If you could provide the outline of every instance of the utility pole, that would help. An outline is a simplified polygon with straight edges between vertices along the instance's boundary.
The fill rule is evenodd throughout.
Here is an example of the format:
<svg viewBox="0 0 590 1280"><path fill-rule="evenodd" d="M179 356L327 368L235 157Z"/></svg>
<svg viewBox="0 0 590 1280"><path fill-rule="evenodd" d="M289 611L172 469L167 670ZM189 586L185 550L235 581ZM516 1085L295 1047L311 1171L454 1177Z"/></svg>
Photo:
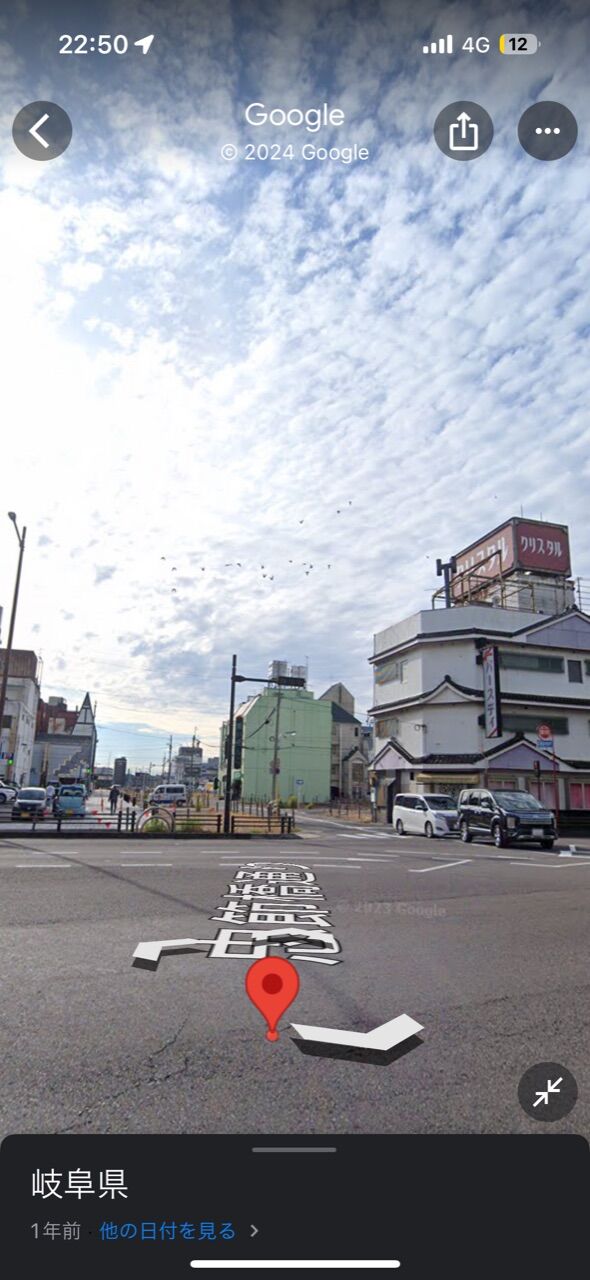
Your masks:
<svg viewBox="0 0 590 1280"><path fill-rule="evenodd" d="M0 755L2 746L2 729L5 709L10 660L12 648L23 558L27 528L23 527L22 535L19 534L16 522L16 516L14 512L8 512L9 517L14 525L19 543L19 556L12 605L7 644L4 654L4 662L0 692ZM11 777L12 767L7 763L6 772L7 781Z"/></svg>
<svg viewBox="0 0 590 1280"><path fill-rule="evenodd" d="M235 699L235 690L237 667L237 655L233 654L232 661L230 696L230 704L228 730L226 741L226 748L227 758L225 780L224 809L224 834L230 834L231 826L231 803L233 742Z"/></svg>
<svg viewBox="0 0 590 1280"><path fill-rule="evenodd" d="M277 689L276 712L274 749L272 767L272 803L275 805L280 764L279 759L279 739L280 717L280 708L282 692L282 686L278 684Z"/></svg>
<svg viewBox="0 0 590 1280"><path fill-rule="evenodd" d="M195 786L195 767L194 762L195 748L197 740L196 735L196 725L192 736L191 753L191 767L190 765L191 773L190 783L192 790Z"/></svg>
<svg viewBox="0 0 590 1280"><path fill-rule="evenodd" d="M169 783L171 779L172 761L172 745L173 739L171 734L170 736L168 748L168 757L167 776L167 780Z"/></svg>

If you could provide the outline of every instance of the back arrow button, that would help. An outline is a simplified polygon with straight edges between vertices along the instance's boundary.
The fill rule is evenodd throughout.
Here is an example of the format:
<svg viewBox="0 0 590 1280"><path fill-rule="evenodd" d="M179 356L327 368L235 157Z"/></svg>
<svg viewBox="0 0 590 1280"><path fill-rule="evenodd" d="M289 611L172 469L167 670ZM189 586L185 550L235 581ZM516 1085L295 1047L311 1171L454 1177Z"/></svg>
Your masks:
<svg viewBox="0 0 590 1280"><path fill-rule="evenodd" d="M49 113L44 113L36 123L29 129L29 133L46 149L49 149L49 144L38 131L40 127L49 119Z"/></svg>
<svg viewBox="0 0 590 1280"><path fill-rule="evenodd" d="M66 112L54 102L36 101L22 108L15 118L12 129L13 139L20 152L28 158L39 161L51 160L61 155L68 147L72 137L72 123Z"/></svg>

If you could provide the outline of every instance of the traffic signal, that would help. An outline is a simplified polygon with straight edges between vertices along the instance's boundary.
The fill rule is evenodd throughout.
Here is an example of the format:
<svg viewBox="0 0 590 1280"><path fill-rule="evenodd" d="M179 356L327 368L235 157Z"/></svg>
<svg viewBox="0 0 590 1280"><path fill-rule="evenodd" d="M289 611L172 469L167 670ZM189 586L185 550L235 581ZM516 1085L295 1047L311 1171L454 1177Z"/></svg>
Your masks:
<svg viewBox="0 0 590 1280"><path fill-rule="evenodd" d="M219 786L219 778L215 777L213 784L214 790L218 790Z"/></svg>
<svg viewBox="0 0 590 1280"><path fill-rule="evenodd" d="M240 769L241 767L243 744L244 720L242 716L238 716L235 721L234 730L235 734L234 743L234 769Z"/></svg>

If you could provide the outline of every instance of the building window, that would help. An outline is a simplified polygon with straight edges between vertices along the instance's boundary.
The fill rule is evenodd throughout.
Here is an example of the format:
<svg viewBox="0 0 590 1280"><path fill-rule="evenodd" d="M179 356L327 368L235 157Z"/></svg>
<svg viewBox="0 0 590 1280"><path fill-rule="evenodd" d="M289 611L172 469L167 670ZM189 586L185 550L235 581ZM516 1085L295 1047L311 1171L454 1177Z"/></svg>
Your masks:
<svg viewBox="0 0 590 1280"><path fill-rule="evenodd" d="M561 657L505 651L500 650L499 655L500 666L506 669L527 670L551 673L564 673L564 659Z"/></svg>
<svg viewBox="0 0 590 1280"><path fill-rule="evenodd" d="M376 737L381 738L386 738L394 736L399 732L399 718L395 717L390 717L385 719L377 720L375 726Z"/></svg>
<svg viewBox="0 0 590 1280"><path fill-rule="evenodd" d="M514 714L504 714L502 718L504 732L511 732L535 733L541 723L549 723L555 736L565 736L569 734L569 721L567 717L546 717L541 711L538 715Z"/></svg>
<svg viewBox="0 0 590 1280"><path fill-rule="evenodd" d="M375 683L381 685L396 681L403 682L404 678L404 669L407 663L403 660L395 660L386 663L377 665L375 669Z"/></svg>
<svg viewBox="0 0 590 1280"><path fill-rule="evenodd" d="M13 719L12 715L4 715L2 721L2 728L12 728Z"/></svg>
<svg viewBox="0 0 590 1280"><path fill-rule="evenodd" d="M570 682L579 683L583 683L582 670L582 665L581 660L576 660L568 659L568 678Z"/></svg>

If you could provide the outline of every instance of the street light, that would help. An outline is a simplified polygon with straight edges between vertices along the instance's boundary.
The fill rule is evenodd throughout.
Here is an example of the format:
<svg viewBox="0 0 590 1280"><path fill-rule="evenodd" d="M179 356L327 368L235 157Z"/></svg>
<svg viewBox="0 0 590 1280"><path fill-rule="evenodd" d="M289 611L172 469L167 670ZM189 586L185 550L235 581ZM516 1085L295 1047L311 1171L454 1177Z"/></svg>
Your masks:
<svg viewBox="0 0 590 1280"><path fill-rule="evenodd" d="M232 657L229 719L225 747L227 761L225 774L224 819L223 828L225 834L231 834L232 755L234 747L235 687L237 682L251 682L277 686L276 721L275 745L272 768L273 772L273 780L272 797L274 802L276 794L276 782L278 770L279 730L279 718L282 687L305 688L306 680L300 677L282 676L271 678L248 677L237 673L237 654Z"/></svg>
<svg viewBox="0 0 590 1280"><path fill-rule="evenodd" d="M7 645L4 654L4 664L0 689L0 756L2 752L2 729L4 716L10 660L12 648L22 566L27 529L23 527L22 536L18 531L16 512L8 512L8 517L13 523L19 544L19 556L12 605ZM11 765L7 764L7 781L11 775Z"/></svg>

